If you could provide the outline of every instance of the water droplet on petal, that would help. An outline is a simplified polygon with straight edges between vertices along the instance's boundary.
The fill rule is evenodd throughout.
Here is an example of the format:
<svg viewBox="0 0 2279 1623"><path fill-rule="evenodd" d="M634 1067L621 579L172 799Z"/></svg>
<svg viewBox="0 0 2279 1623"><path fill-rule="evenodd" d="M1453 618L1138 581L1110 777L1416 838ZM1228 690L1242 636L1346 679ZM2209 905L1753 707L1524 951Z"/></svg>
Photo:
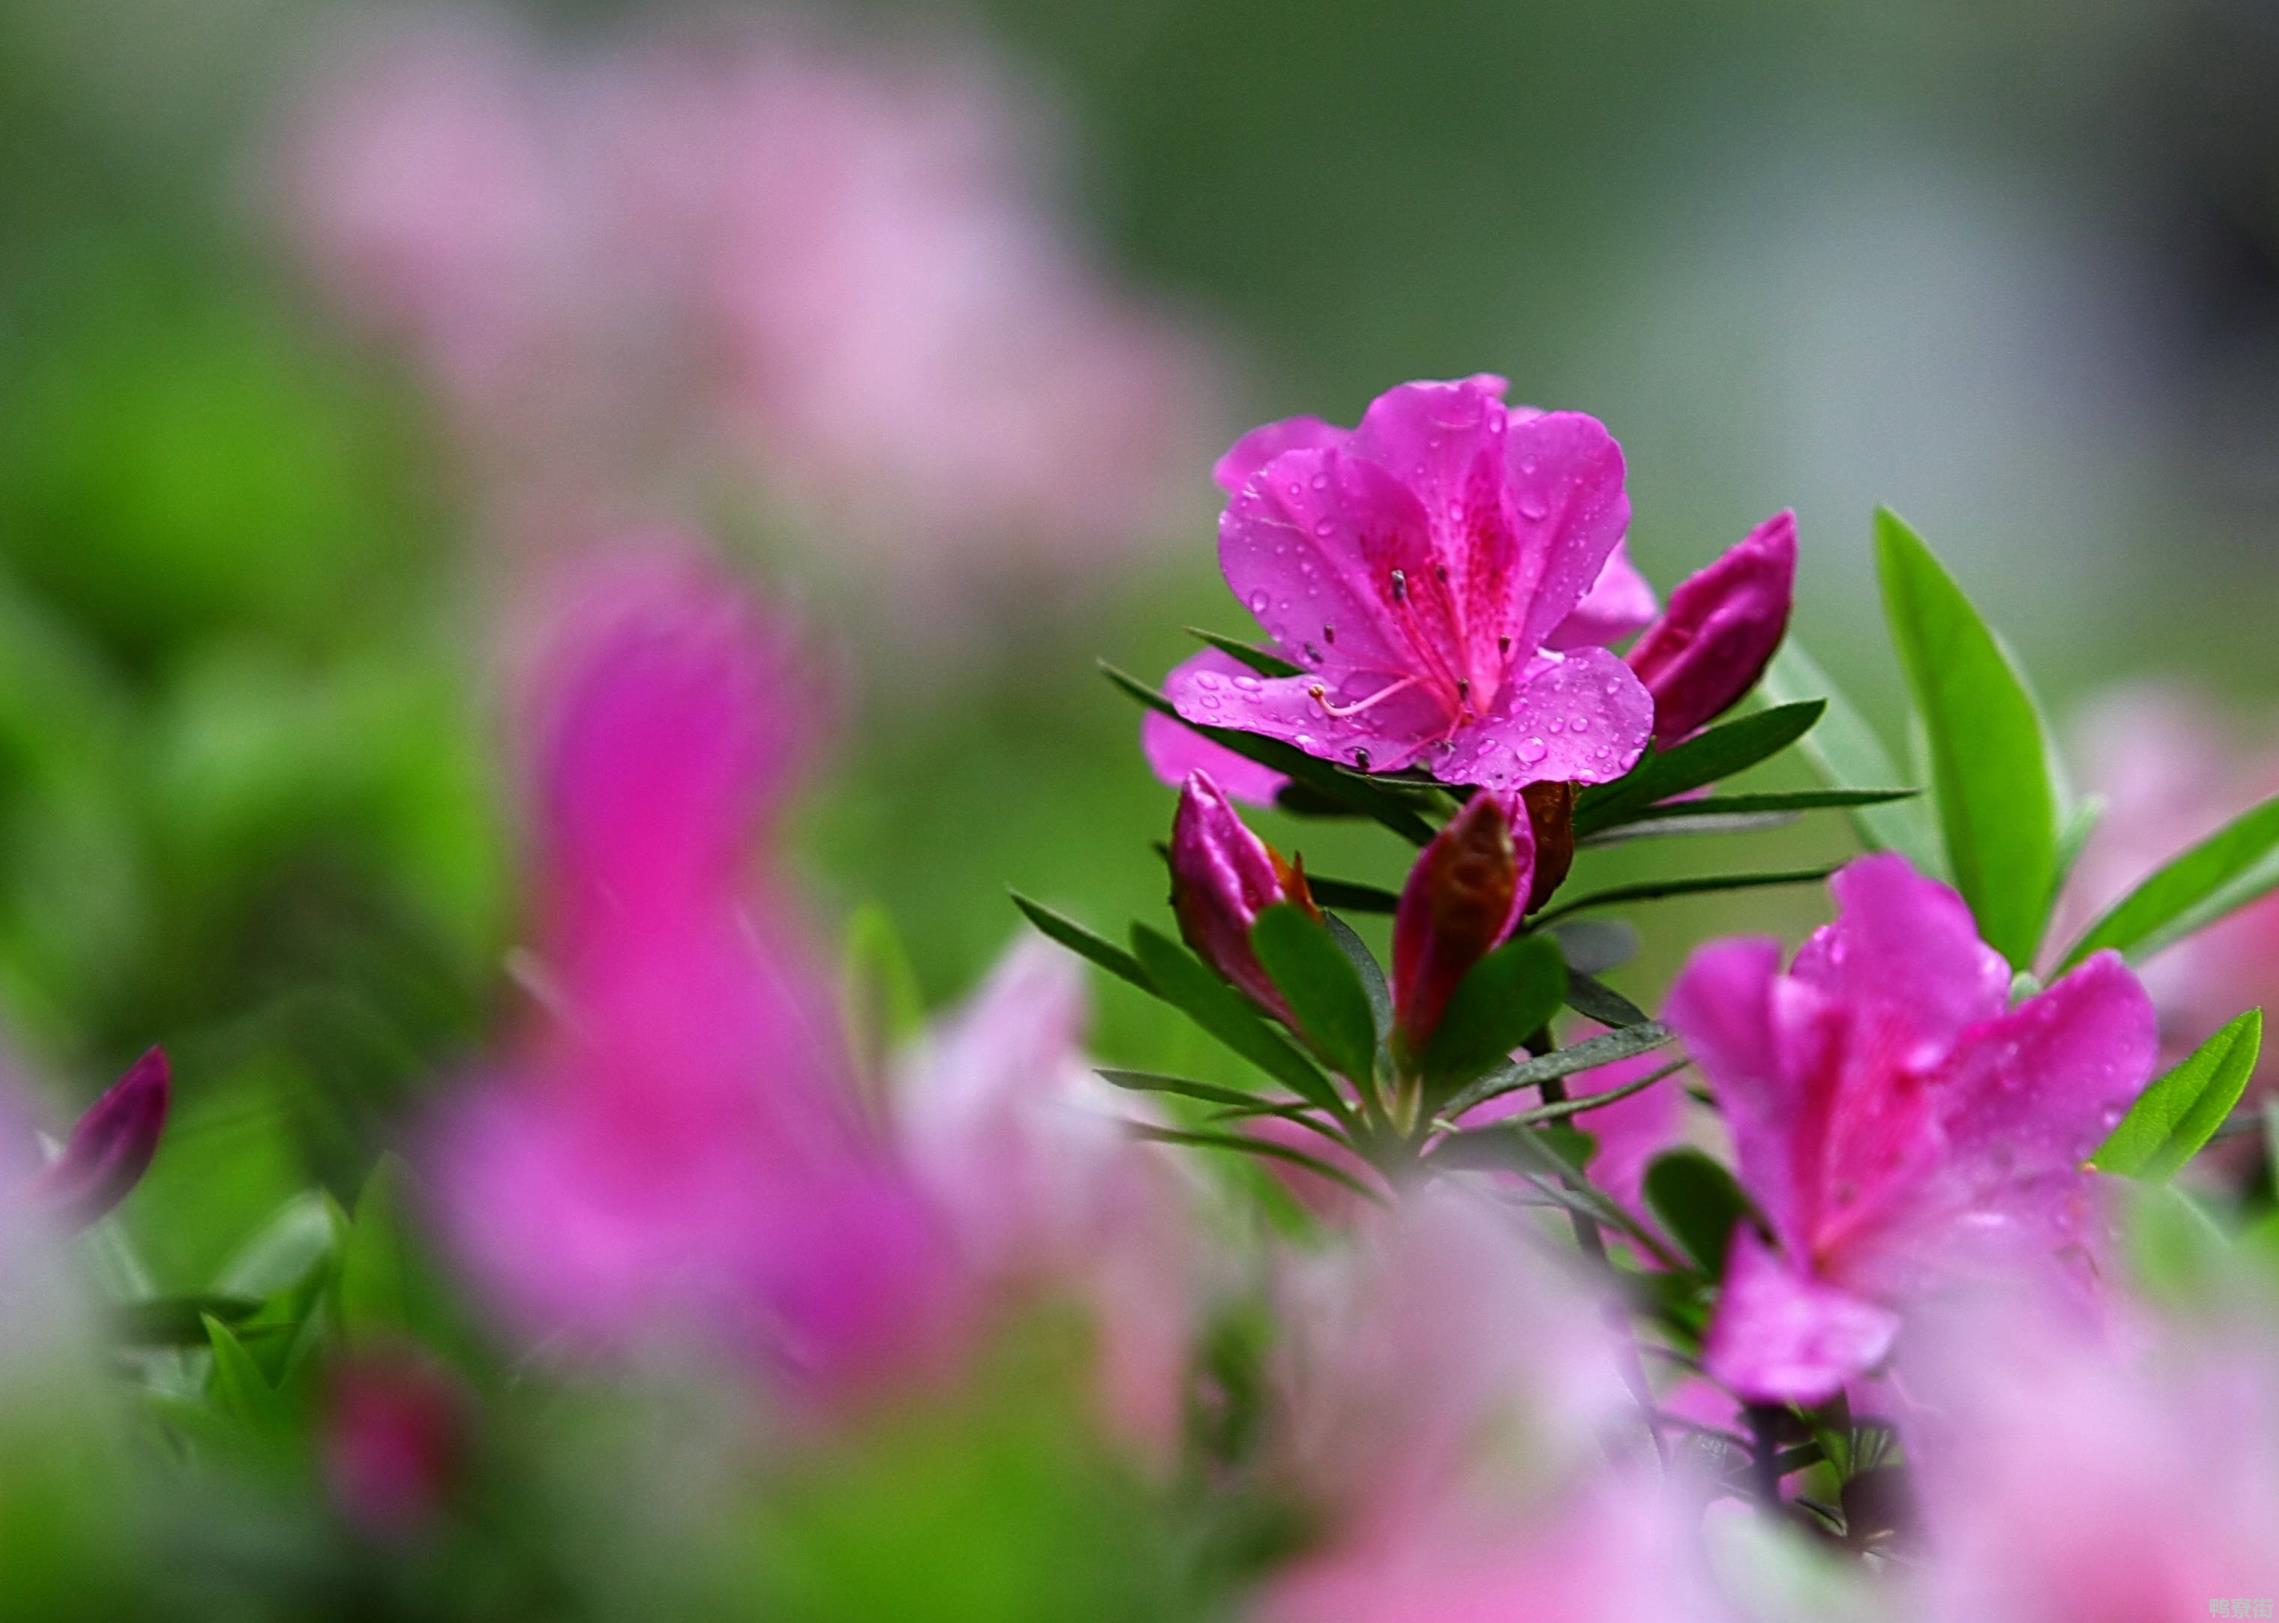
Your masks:
<svg viewBox="0 0 2279 1623"><path fill-rule="evenodd" d="M1259 690L1262 684L1260 678L1254 675L1245 674L1236 676L1234 680L1235 686L1239 689L1246 692L1255 692Z"/></svg>
<svg viewBox="0 0 2279 1623"><path fill-rule="evenodd" d="M1541 762L1548 754L1548 746L1541 737L1529 737L1514 747L1514 753L1522 762L1531 765Z"/></svg>
<svg viewBox="0 0 2279 1623"><path fill-rule="evenodd" d="M1247 600L1248 609L1255 615L1262 615L1266 612L1269 602L1269 595L1262 589L1251 591Z"/></svg>
<svg viewBox="0 0 2279 1623"><path fill-rule="evenodd" d="M1540 521L1547 517L1549 510L1548 504L1540 494L1531 491L1520 494L1516 503L1517 509L1521 516L1531 522Z"/></svg>

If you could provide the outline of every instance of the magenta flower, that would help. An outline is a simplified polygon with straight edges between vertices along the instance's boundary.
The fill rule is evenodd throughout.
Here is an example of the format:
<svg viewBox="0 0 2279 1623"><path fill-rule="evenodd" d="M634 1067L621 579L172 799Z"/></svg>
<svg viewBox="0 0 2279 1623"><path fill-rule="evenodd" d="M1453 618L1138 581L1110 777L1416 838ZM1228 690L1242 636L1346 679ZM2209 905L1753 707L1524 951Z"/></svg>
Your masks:
<svg viewBox="0 0 2279 1623"><path fill-rule="evenodd" d="M1754 686L1784 636L1792 602L1796 555L1794 514L1786 510L1765 521L1710 565L1687 579L1672 593L1666 613L1647 630L1625 659L1654 697L1656 745L1666 747L1700 729L1735 704Z"/></svg>
<svg viewBox="0 0 2279 1623"><path fill-rule="evenodd" d="M1483 789L1419 853L1404 886L1394 919L1392 992L1400 1031L1411 1050L1420 1052L1438 1024L1449 999L1467 973L1517 928L1530 894L1534 864L1534 831L1525 816L1515 818L1496 795Z"/></svg>
<svg viewBox="0 0 2279 1623"><path fill-rule="evenodd" d="M413 1538L433 1527L441 1517L465 1465L471 1418L468 1396L458 1378L412 1347L363 1350L343 1357L328 1371L319 1430L323 1472L333 1505L346 1520L369 1537L390 1543Z"/></svg>
<svg viewBox="0 0 2279 1623"><path fill-rule="evenodd" d="M947 1286L937 1223L856 1110L832 1000L793 912L758 864L766 818L791 782L814 701L790 643L725 582L684 556L648 554L590 577L559 619L534 711L539 937L530 973L539 1015L490 1079L447 1118L436 1148L447 1227L487 1295L526 1327L612 1345L696 1331L742 1341L801 1383L835 1389L922 1364L941 1344Z"/></svg>
<svg viewBox="0 0 2279 1623"><path fill-rule="evenodd" d="M58 1155L32 1176L25 1193L32 1204L74 1229L91 1225L113 1210L139 1183L155 1156L170 1104L170 1067L162 1048L149 1049L80 1117Z"/></svg>
<svg viewBox="0 0 2279 1623"><path fill-rule="evenodd" d="M2024 1005L2008 1008L2009 968L1979 938L1961 898L1889 854L1856 860L1833 880L1838 917L1811 937L1784 975L1776 941L1739 939L1698 950L1672 988L1668 1016L1711 1081L1734 1135L1741 1179L1771 1228L1770 1245L1746 1227L1736 1236L1727 1285L1705 1347L1708 1370L1746 1398L1817 1402L1881 1360L1898 1331L1897 1308L1924 1285L1961 1267L2046 1267L2086 1244L2090 1184L2082 1165L2148 1080L2156 1056L2152 1005L2116 954L2100 954Z"/></svg>
<svg viewBox="0 0 2279 1623"><path fill-rule="evenodd" d="M1283 774L1204 737L1172 717L1151 708L1141 722L1142 753L1159 780L1174 787L1183 786L1192 772L1203 771L1232 799L1269 805L1287 780ZM1227 682L1251 673L1240 661L1214 648L1207 648L1180 665L1173 674L1207 672Z"/></svg>
<svg viewBox="0 0 2279 1623"><path fill-rule="evenodd" d="M1173 888L1172 904L1184 937L1196 954L1259 1004L1287 1021L1288 1007L1257 958L1248 937L1260 914L1276 904L1289 903L1314 911L1302 874L1249 829L1208 773L1196 770L1188 776L1175 817L1170 853Z"/></svg>
<svg viewBox="0 0 2279 1623"><path fill-rule="evenodd" d="M1599 646L1556 649L1552 640L1602 575L1629 521L1620 449L1596 420L1577 413L1537 413L1504 407L1501 379L1481 378L1405 385L1379 397L1350 434L1306 418L1251 431L1219 463L1220 481L1236 488L1220 521L1220 556L1227 583L1301 675L1278 678L1226 674L1192 664L1173 673L1166 691L1183 718L1271 735L1315 755L1385 772L1419 763L1442 780L1511 790L1538 781L1606 782L1634 765L1651 729L1651 699L1626 665Z"/></svg>

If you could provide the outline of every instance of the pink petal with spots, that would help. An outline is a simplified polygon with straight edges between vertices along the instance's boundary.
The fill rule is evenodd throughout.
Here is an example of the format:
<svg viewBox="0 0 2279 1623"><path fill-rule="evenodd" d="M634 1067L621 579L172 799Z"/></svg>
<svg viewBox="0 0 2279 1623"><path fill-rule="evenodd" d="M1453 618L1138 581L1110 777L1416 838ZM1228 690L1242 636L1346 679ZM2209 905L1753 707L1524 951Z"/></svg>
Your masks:
<svg viewBox="0 0 2279 1623"><path fill-rule="evenodd" d="M1798 953L1791 973L1843 1001L1884 1004L1898 1011L1913 1042L1904 1062L1923 1064L1936 1059L1966 1026L2004 1011L2011 975L2000 955L1981 942L1967 906L1951 888L1919 875L1903 856L1888 853L1859 858L1834 875L1830 887L1838 905L1836 921L1814 932Z"/></svg>
<svg viewBox="0 0 2279 1623"><path fill-rule="evenodd" d="M1866 1372L1887 1358L1900 1326L1897 1316L1884 1307L1799 1272L1772 1251L1751 1227L1736 1229L1720 1300L1704 1345L1706 1372L1749 1402L1816 1404L1834 1396L1849 1379Z"/></svg>
<svg viewBox="0 0 2279 1623"><path fill-rule="evenodd" d="M1151 709L1141 723L1141 741L1144 756L1159 780L1174 787L1183 785L1191 771L1205 771L1229 797L1257 804L1270 804L1287 779L1283 775L1197 733L1175 719ZM1256 674L1240 661L1214 648L1207 648L1175 667L1164 683L1167 689L1183 675L1209 671L1231 685L1236 677Z"/></svg>
<svg viewBox="0 0 2279 1623"><path fill-rule="evenodd" d="M1505 689L1491 715L1455 736L1452 750L1427 754L1428 769L1444 781L1508 790L1539 782L1609 782L1630 770L1643 751L1652 726L1652 700L1621 660L1604 649L1579 649Z"/></svg>
<svg viewBox="0 0 2279 1623"><path fill-rule="evenodd" d="M1229 587L1290 658L1314 670L1333 671L1356 667L1404 675L1420 669L1422 657L1403 614L1397 614L1390 572L1400 568L1410 583L1428 579L1433 560L1425 512L1414 494L1378 465L1331 450L1306 449L1280 455L1229 502L1219 522L1219 558Z"/></svg>
<svg viewBox="0 0 2279 1623"><path fill-rule="evenodd" d="M1507 623L1502 627L1523 653L1538 648L1581 603L1627 530L1631 509L1624 487L1624 461L1619 447L1600 421L1581 413L1555 412L1512 424L1503 437L1518 566L1510 591Z"/></svg>
<svg viewBox="0 0 2279 1623"><path fill-rule="evenodd" d="M1230 495L1238 494L1254 475L1280 455L1290 450L1335 448L1344 444L1352 432L1312 416L1298 416L1264 424L1245 433L1219 459L1213 468L1213 480Z"/></svg>
<svg viewBox="0 0 2279 1623"><path fill-rule="evenodd" d="M1659 607L1653 587L1629 560L1625 544L1618 542L1597 578L1576 608L1551 632L1544 645L1558 652L1588 646L1609 647L1643 630L1653 621Z"/></svg>
<svg viewBox="0 0 2279 1623"><path fill-rule="evenodd" d="M1181 716L1207 725L1229 727L1280 739L1318 757L1360 764L1356 751L1365 752L1370 770L1392 771L1411 763L1445 732L1446 715L1421 687L1395 688L1395 679L1360 673L1305 675L1283 678L1228 678L1221 685L1211 672L1185 672L1183 667L1167 685L1167 695ZM1325 702L1352 713L1338 718L1325 709Z"/></svg>

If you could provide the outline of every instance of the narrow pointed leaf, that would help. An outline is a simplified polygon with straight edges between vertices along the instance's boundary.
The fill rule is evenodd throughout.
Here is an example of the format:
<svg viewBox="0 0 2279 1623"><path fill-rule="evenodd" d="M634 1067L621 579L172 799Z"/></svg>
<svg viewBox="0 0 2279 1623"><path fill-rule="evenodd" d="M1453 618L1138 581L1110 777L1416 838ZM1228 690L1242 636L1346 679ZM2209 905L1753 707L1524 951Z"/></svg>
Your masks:
<svg viewBox="0 0 2279 1623"><path fill-rule="evenodd" d="M2068 968L2099 949L2112 947L2137 960L2146 957L2279 887L2279 796L2263 801L2153 873L2097 920L2069 950L2064 961Z"/></svg>
<svg viewBox="0 0 2279 1623"><path fill-rule="evenodd" d="M1382 1193L1345 1170L1318 1157L1277 1142L1237 1134L1162 1128L1147 1123L1127 1122L1126 1127L1134 1136L1153 1142L1219 1150L1281 1161L1302 1167L1372 1201L1383 1202Z"/></svg>
<svg viewBox="0 0 2279 1623"><path fill-rule="evenodd" d="M1342 1122L1350 1115L1333 1082L1244 999L1184 948L1144 925L1134 925L1132 934L1137 957L1150 982L1160 995L1224 1045L1282 1083L1301 1098L1327 1110Z"/></svg>
<svg viewBox="0 0 2279 1623"><path fill-rule="evenodd" d="M1818 789L1731 793L1686 800L1663 802L1630 813L1631 822L1643 822L1710 818L1775 812L1801 812L1830 809L1854 809L1865 806L1894 803L1920 797L1920 791L1912 788L1887 788L1879 789Z"/></svg>
<svg viewBox="0 0 2279 1623"><path fill-rule="evenodd" d="M1635 883L1588 894L1546 912L1537 919L1537 925L1577 912L1602 907L1681 896L1733 890L1820 883L1835 870L1824 867L1760 873L1716 874Z"/></svg>
<svg viewBox="0 0 2279 1623"><path fill-rule="evenodd" d="M1651 1023L1648 1015L1633 1002L1596 979L1590 973L1570 970L1567 1001L1570 1008L1610 1028L1631 1028Z"/></svg>
<svg viewBox="0 0 2279 1623"><path fill-rule="evenodd" d="M1323 922L1332 939L1345 954L1359 977L1370 1009L1375 1036L1380 1041L1391 1031L1393 1013L1391 993L1382 967L1359 936L1335 912L1324 913ZM1318 890L1308 882L1317 903L1325 901Z"/></svg>
<svg viewBox="0 0 2279 1623"><path fill-rule="evenodd" d="M1698 1149L1680 1148L1655 1157L1643 1180L1643 1200L1669 1235L1702 1271L1716 1279L1723 1275L1734 1227L1749 1216L1751 1204L1728 1169Z"/></svg>
<svg viewBox="0 0 2279 1623"><path fill-rule="evenodd" d="M1683 1070L1691 1061L1680 1060L1659 1068L1646 1076L1617 1087L1536 1107L1480 1128L1459 1130L1457 1136L1522 1127L1538 1127L1569 1120L1641 1093Z"/></svg>
<svg viewBox="0 0 2279 1623"><path fill-rule="evenodd" d="M2055 893L2058 809L2044 726L2016 664L1949 573L1916 534L1889 509L1878 513L1876 543L1887 618L1926 738L1948 865L1987 942L2016 966L2032 963Z"/></svg>
<svg viewBox="0 0 2279 1623"><path fill-rule="evenodd" d="M1440 1114L1451 1119L1502 1095L1648 1052L1669 1042L1674 1033L1659 1021L1646 1020L1602 1033L1553 1052L1504 1065L1464 1087L1440 1107Z"/></svg>
<svg viewBox="0 0 2279 1623"><path fill-rule="evenodd" d="M1759 692L1769 703L1784 704L1819 698L1827 705L1821 722L1799 742L1800 751L1824 780L1833 787L1852 789L1910 781L1860 712L1791 635L1776 654L1760 684ZM1945 876L1933 808L1924 800L1868 804L1851 808L1851 820L1868 848L1897 850L1926 875Z"/></svg>
<svg viewBox="0 0 2279 1623"><path fill-rule="evenodd" d="M1316 876L1309 872L1307 876L1308 889L1318 905L1357 913L1391 914L1398 908L1398 892L1383 887Z"/></svg>
<svg viewBox="0 0 2279 1623"><path fill-rule="evenodd" d="M229 1295L207 1294L152 1298L117 1304L107 1312L112 1331L123 1344L140 1347L194 1347L211 1345L206 1323L209 1318L227 1327L238 1327L261 1308L260 1301Z"/></svg>
<svg viewBox="0 0 2279 1623"><path fill-rule="evenodd" d="M2149 1085L2089 1163L2100 1171L2157 1183L2169 1179L2222 1127L2252 1076L2260 1051L2262 1011L2250 1010L2226 1024L2181 1064Z"/></svg>
<svg viewBox="0 0 2279 1623"><path fill-rule="evenodd" d="M1103 1067L1096 1073L1111 1085L1127 1091L1164 1094L1195 1099L1228 1107L1245 1115L1284 1115L1315 1126L1302 1113L1315 1108L1297 1099L1271 1099L1226 1086L1159 1074Z"/></svg>
<svg viewBox="0 0 2279 1623"><path fill-rule="evenodd" d="M1131 954L1064 915L1017 892L1011 892L1013 902L1038 930L1051 939L1151 995L1161 995L1140 964Z"/></svg>
<svg viewBox="0 0 2279 1623"><path fill-rule="evenodd" d="M1105 662L1101 668L1111 682L1142 705L1166 715L1204 737L1284 775L1332 799L1343 801L1421 846L1429 841L1434 831L1402 794L1384 789L1365 777L1348 773L1293 746L1257 734L1199 724L1182 717L1164 695Z"/></svg>
<svg viewBox="0 0 2279 1623"><path fill-rule="evenodd" d="M1823 713L1823 702L1811 700L1759 711L1708 729L1664 752L1649 753L1631 773L1614 783L1587 788L1576 800L1575 829L1578 837L1599 832L1626 821L1667 798L1720 781L1772 757L1809 732Z"/></svg>
<svg viewBox="0 0 2279 1623"><path fill-rule="evenodd" d="M1545 935L1524 935L1507 942L1474 965L1452 993L1422 1057L1427 1103L1506 1060L1511 1051L1543 1029L1564 1002L1568 973L1556 942Z"/></svg>
<svg viewBox="0 0 2279 1623"><path fill-rule="evenodd" d="M218 1411L241 1424L259 1430L267 1430L282 1420L281 1400L232 1331L210 1313L201 1320L213 1356L208 1391L211 1402Z"/></svg>
<svg viewBox="0 0 2279 1623"><path fill-rule="evenodd" d="M1727 813L1722 811L1679 818L1644 816L1593 833L1578 840L1578 845L1596 848L1642 840L1678 837L1703 837L1764 832L1795 823L1801 814L1792 812Z"/></svg>
<svg viewBox="0 0 2279 1623"><path fill-rule="evenodd" d="M1303 667L1234 637L1190 625L1187 629L1189 635L1235 659L1261 675L1269 677L1283 677L1301 674Z"/></svg>

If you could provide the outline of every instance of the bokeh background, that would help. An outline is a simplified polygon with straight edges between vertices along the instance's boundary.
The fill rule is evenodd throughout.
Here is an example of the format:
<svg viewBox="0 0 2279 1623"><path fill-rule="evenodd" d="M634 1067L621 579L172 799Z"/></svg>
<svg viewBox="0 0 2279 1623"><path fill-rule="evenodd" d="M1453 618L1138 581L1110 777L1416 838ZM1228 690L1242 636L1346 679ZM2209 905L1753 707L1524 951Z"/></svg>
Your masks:
<svg viewBox="0 0 2279 1623"><path fill-rule="evenodd" d="M701 11L588 3L451 11L262 0L18 0L0 28L0 1007L9 1061L63 1113L161 1038L180 1076L177 1128L129 1219L160 1286L195 1282L310 1178L350 1192L374 1151L482 1042L518 935L513 670L530 609L563 559L640 525L701 535L804 621L837 708L793 833L818 919L883 909L933 1003L962 992L1015 929L1008 882L1105 925L1160 908L1169 808L1095 659L1154 676L1192 647L1181 627L1247 628L1215 575L1209 459L1243 425L1299 411L1346 421L1395 381L1500 370L1519 399L1598 413L1628 452L1635 558L1664 590L1779 506L1801 515L1800 637L1874 715L1895 713L1867 542L1874 503L1905 512L2017 644L2056 711L2147 672L2202 683L2277 750L2279 558L2279 13L2257 0L1862 6L1191 0ZM1586 856L1585 885L1707 862L1770 866L1842 854L1833 822L1676 854L1642 847ZM1789 892L1713 911L1671 904L1624 984L1644 996L1710 924L1794 929L1820 904ZM1390 883L1389 852L1356 830L1265 820L1317 870ZM1099 1051L1144 1063L1168 1040L1103 988Z"/></svg>

